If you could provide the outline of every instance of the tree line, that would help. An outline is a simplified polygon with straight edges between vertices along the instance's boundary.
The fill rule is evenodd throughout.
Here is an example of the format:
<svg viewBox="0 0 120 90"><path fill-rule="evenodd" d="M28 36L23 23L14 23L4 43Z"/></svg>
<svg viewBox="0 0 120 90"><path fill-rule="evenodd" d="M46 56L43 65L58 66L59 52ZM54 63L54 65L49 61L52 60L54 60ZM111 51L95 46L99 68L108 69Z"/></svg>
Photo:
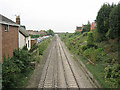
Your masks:
<svg viewBox="0 0 120 90"><path fill-rule="evenodd" d="M96 41L102 41L110 39L115 39L119 40L120 38L120 34L119 36L120 30L120 3L117 4L119 5L111 4L113 5L108 4L104 4L100 9L97 16L96 20L97 24L97 34L98 34L96 38L99 39Z"/></svg>

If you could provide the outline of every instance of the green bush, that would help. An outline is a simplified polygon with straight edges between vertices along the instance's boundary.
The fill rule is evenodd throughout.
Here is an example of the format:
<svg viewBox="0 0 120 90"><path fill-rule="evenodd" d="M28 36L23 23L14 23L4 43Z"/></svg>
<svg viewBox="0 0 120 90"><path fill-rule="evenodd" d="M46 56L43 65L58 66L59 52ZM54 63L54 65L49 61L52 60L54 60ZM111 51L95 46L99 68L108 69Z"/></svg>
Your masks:
<svg viewBox="0 0 120 90"><path fill-rule="evenodd" d="M77 48L76 53L78 56L80 54L80 50L81 49Z"/></svg>
<svg viewBox="0 0 120 90"><path fill-rule="evenodd" d="M37 46L35 42L31 48L31 50L35 49Z"/></svg>
<svg viewBox="0 0 120 90"><path fill-rule="evenodd" d="M25 79L26 81L27 79L27 78L33 69L33 68L34 67L29 64L33 61L35 61L40 62L38 60L40 59L38 58L37 58L29 52L26 48L25 46L23 49L18 49L13 52L13 57L11 58L6 59L5 55L4 58L4 63L2 65L2 85L3 89L6 89L7 90L7 88L18 88L22 87L25 83L23 83ZM50 41L50 39L47 40L46 40L40 44L39 49L40 50L42 51L39 53L43 54L44 48L45 50L47 46Z"/></svg>
<svg viewBox="0 0 120 90"><path fill-rule="evenodd" d="M97 35L96 36L96 31L92 32L88 32L87 37L87 44L88 48L94 47L96 50L98 48L96 44L95 45L95 40L97 39L95 39Z"/></svg>
<svg viewBox="0 0 120 90"><path fill-rule="evenodd" d="M90 58L91 57L91 53L94 52L95 48L94 47L92 48L86 49L83 54L85 57Z"/></svg>
<svg viewBox="0 0 120 90"><path fill-rule="evenodd" d="M85 35L86 37L88 32L85 32L82 34L84 38Z"/></svg>
<svg viewBox="0 0 120 90"><path fill-rule="evenodd" d="M102 61L102 57L105 55L104 50L103 48L97 48L99 49L95 49L92 53L91 51L91 57L90 55L91 60L95 63L99 61Z"/></svg>
<svg viewBox="0 0 120 90"><path fill-rule="evenodd" d="M73 34L76 35L80 35L82 33L79 31L77 31Z"/></svg>
<svg viewBox="0 0 120 90"><path fill-rule="evenodd" d="M19 83L22 82L22 79L29 74L32 69L32 66L30 64L31 58L31 54L27 51L29 50L20 49L18 49L14 51L13 56L12 58L8 58L7 60L4 60L4 62L2 66L2 80L3 78L2 82L2 86L4 89L9 88L16 88L20 86Z"/></svg>
<svg viewBox="0 0 120 90"><path fill-rule="evenodd" d="M41 45L39 45L39 55L43 55L43 53L45 46Z"/></svg>
<svg viewBox="0 0 120 90"><path fill-rule="evenodd" d="M81 48L80 49L81 53L82 53L89 47L87 45L83 45L79 47Z"/></svg>
<svg viewBox="0 0 120 90"><path fill-rule="evenodd" d="M88 48L90 48L94 47L96 50L98 47L98 46L94 44L90 45L87 45Z"/></svg>
<svg viewBox="0 0 120 90"><path fill-rule="evenodd" d="M77 41L75 46L77 47L75 48L79 48L79 46L80 42L78 41Z"/></svg>
<svg viewBox="0 0 120 90"><path fill-rule="evenodd" d="M72 34L71 34L67 37L71 38L72 36Z"/></svg>
<svg viewBox="0 0 120 90"><path fill-rule="evenodd" d="M89 46L94 45L94 41L93 32L88 32L87 37L87 45Z"/></svg>
<svg viewBox="0 0 120 90"><path fill-rule="evenodd" d="M21 49L26 50L27 50L29 49L25 46Z"/></svg>
<svg viewBox="0 0 120 90"><path fill-rule="evenodd" d="M47 47L49 42L50 42L50 39L43 41L38 47L39 51L39 55L43 55L44 51Z"/></svg>
<svg viewBox="0 0 120 90"><path fill-rule="evenodd" d="M54 34L53 30L50 29L46 31L47 33L47 35L50 35L54 36Z"/></svg>
<svg viewBox="0 0 120 90"><path fill-rule="evenodd" d="M2 80L3 78L2 83L3 88L9 87L7 88L11 87L15 87L16 85L16 83L18 75L21 71L19 67L12 61L11 60L7 60L3 63L2 68ZM14 76L15 76L15 77L14 78Z"/></svg>
<svg viewBox="0 0 120 90"><path fill-rule="evenodd" d="M96 49L93 47L86 49L83 53L83 55L91 60L91 61L95 63L101 60L103 59L101 58L105 55L104 50L105 49L101 48Z"/></svg>
<svg viewBox="0 0 120 90"><path fill-rule="evenodd" d="M26 50L22 49L23 50L19 49L14 51L14 56L11 58L15 60L13 60L16 64L21 63L21 60L24 66L24 71L25 73L25 69L29 66L31 60L31 56L33 56L28 52L30 51Z"/></svg>
<svg viewBox="0 0 120 90"><path fill-rule="evenodd" d="M40 35L30 35L32 39L33 38L39 38Z"/></svg>
<svg viewBox="0 0 120 90"><path fill-rule="evenodd" d="M109 83L112 88L120 88L120 65L118 64L114 64L112 65L108 65L105 69L105 81Z"/></svg>
<svg viewBox="0 0 120 90"><path fill-rule="evenodd" d="M94 41L97 42L103 42L101 41L105 40L106 36L105 38L105 35L98 32L97 28L93 31Z"/></svg>

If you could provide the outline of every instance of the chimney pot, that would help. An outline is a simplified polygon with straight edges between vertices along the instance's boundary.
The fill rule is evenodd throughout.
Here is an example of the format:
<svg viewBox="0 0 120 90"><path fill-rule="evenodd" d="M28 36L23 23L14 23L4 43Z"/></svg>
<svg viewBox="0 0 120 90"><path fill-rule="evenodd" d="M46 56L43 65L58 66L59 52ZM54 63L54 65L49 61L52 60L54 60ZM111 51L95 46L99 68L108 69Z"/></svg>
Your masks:
<svg viewBox="0 0 120 90"><path fill-rule="evenodd" d="M20 15L16 16L16 24L19 24L20 26L20 16L18 16Z"/></svg>

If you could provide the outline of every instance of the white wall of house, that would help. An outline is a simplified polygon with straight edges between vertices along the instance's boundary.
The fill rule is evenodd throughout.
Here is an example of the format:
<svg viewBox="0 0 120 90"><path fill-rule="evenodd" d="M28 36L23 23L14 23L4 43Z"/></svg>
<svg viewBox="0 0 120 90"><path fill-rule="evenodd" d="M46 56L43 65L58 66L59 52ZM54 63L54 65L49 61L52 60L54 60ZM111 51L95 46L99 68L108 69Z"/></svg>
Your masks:
<svg viewBox="0 0 120 90"><path fill-rule="evenodd" d="M31 37L29 36L30 37L26 37L26 44L29 51L31 48Z"/></svg>
<svg viewBox="0 0 120 90"><path fill-rule="evenodd" d="M25 37L24 35L19 32L19 48L22 49L25 45L28 49L29 51L31 48L31 37L29 36L30 37Z"/></svg>
<svg viewBox="0 0 120 90"><path fill-rule="evenodd" d="M26 39L24 35L19 32L19 48L21 49L24 48L22 47L26 45Z"/></svg>

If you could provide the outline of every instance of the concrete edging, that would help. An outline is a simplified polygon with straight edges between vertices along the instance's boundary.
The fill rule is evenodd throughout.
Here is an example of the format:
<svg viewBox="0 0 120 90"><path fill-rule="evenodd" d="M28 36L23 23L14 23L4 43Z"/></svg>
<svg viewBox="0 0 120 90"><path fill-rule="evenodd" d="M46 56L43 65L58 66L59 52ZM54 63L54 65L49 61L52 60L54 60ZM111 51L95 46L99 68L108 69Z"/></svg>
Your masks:
<svg viewBox="0 0 120 90"><path fill-rule="evenodd" d="M75 55L74 55L77 60L82 67L83 69L92 81L98 88L102 88L100 84L98 82L94 77L92 73L88 70L81 60Z"/></svg>

